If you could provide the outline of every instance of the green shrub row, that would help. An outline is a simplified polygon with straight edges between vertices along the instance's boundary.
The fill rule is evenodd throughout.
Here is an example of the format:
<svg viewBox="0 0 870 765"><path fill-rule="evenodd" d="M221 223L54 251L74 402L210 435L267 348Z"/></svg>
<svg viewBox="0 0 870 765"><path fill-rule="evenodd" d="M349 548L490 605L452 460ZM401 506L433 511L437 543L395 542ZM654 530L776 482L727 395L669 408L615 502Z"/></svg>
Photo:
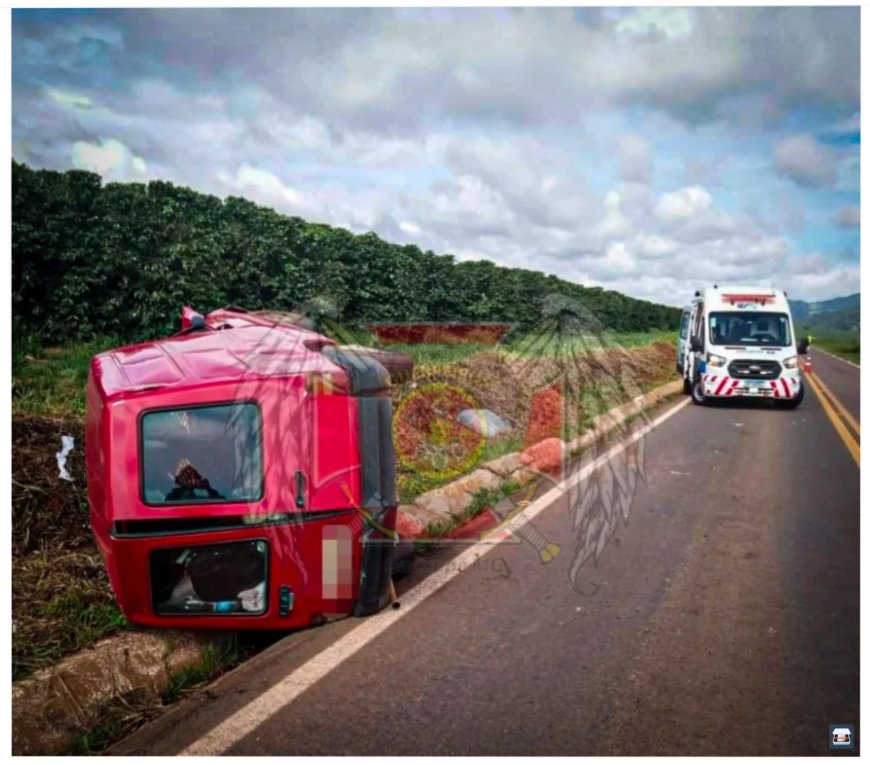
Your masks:
<svg viewBox="0 0 870 765"><path fill-rule="evenodd" d="M454 257L385 242L372 232L363 235L281 214L238 197L222 199L163 181L103 184L99 176L90 172L37 170L12 162L13 330L17 337L37 334L45 344L84 341L111 335L128 341L160 336L177 330L180 307L187 303L203 313L224 305L291 310L307 304L330 305L340 320L354 327L368 322L461 321L512 322L520 329L531 328L539 319L542 299L555 292L581 300L607 328L622 332L676 327L680 311L597 288L588 288L536 271L500 267L486 261L456 263Z"/></svg>

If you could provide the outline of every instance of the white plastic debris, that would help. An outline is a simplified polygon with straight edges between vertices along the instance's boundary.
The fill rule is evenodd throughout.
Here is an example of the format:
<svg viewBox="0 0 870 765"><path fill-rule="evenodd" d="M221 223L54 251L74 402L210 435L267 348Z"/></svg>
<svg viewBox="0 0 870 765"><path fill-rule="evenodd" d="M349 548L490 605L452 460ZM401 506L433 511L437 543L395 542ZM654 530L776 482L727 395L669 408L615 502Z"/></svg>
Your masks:
<svg viewBox="0 0 870 765"><path fill-rule="evenodd" d="M68 481L73 481L73 479L66 469L66 464L67 458L74 448L74 437L62 434L61 439L61 451L56 453L56 457L59 470L59 478Z"/></svg>
<svg viewBox="0 0 870 765"><path fill-rule="evenodd" d="M490 410L484 409L467 409L460 412L457 419L461 424L488 438L494 437L511 430L512 426L508 421Z"/></svg>

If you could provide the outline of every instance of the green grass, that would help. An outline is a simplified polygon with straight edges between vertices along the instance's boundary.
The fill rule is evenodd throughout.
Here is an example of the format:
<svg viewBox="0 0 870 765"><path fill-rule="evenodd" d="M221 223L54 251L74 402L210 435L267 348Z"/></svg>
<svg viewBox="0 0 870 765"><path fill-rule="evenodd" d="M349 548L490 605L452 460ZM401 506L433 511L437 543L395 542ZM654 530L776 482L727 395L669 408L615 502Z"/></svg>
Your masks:
<svg viewBox="0 0 870 765"><path fill-rule="evenodd" d="M515 338L509 342L493 346L476 343L462 343L440 344L431 343L411 344L391 344L383 346L389 351L410 354L418 364L430 364L451 363L463 360L483 351L501 350L511 353L527 353L539 356L552 356L570 351L583 353L605 349L641 347L659 341L675 343L676 331L666 330L659 330L650 332L615 333L607 332L600 336L586 335L569 338L550 338L531 334Z"/></svg>
<svg viewBox="0 0 870 765"><path fill-rule="evenodd" d="M854 335L828 336L821 336L817 337L813 335L813 345L836 356L846 359L860 365L860 336Z"/></svg>
<svg viewBox="0 0 870 765"><path fill-rule="evenodd" d="M29 554L13 556L13 618L15 627L12 634L12 674L14 681L91 645L100 639L130 626L114 602L98 553L47 547Z"/></svg>
<svg viewBox="0 0 870 765"><path fill-rule="evenodd" d="M676 339L676 331L666 330L659 330L650 332L638 332L624 333L606 332L601 335L580 335L573 337L545 337L534 335L522 336L500 347L507 351L542 356L552 356L567 353L583 353L609 349L642 347L655 342L665 342L674 343Z"/></svg>
<svg viewBox="0 0 870 765"><path fill-rule="evenodd" d="M813 346L860 365L860 332L855 330L846 330L834 329L815 322L810 318L795 323L795 333L798 338L811 337L810 355Z"/></svg>
<svg viewBox="0 0 870 765"><path fill-rule="evenodd" d="M397 481L400 504L411 504L417 496L447 484L457 479L457 475L441 476L426 475L407 469L402 469L401 464L398 469ZM523 449L523 440L521 436L504 435L498 438L486 442L482 451L480 458L472 470L477 468L481 464L519 450Z"/></svg>
<svg viewBox="0 0 870 765"><path fill-rule="evenodd" d="M430 523L426 532L434 538L444 537L454 529L475 517L484 510L493 507L503 500L518 493L521 488L517 482L511 479L507 479L494 489L481 489L472 496L472 501L464 511L449 521Z"/></svg>
<svg viewBox="0 0 870 765"><path fill-rule="evenodd" d="M83 415L85 411L85 391L90 361L93 356L105 350L122 345L119 341L111 339L90 343L54 348L43 348L33 338L24 338L15 342L13 349L12 388L12 414L34 414L48 416Z"/></svg>
<svg viewBox="0 0 870 765"><path fill-rule="evenodd" d="M230 668L241 662L248 653L241 645L237 635L233 633L203 646L199 662L170 675L168 686L161 695L162 702L167 705L176 702L184 693L199 687L209 682Z"/></svg>
<svg viewBox="0 0 870 765"><path fill-rule="evenodd" d="M384 349L391 352L408 354L414 358L416 364L441 364L452 363L463 360L483 351L490 350L499 346L490 346L479 343L452 343L448 344L428 343L413 344L401 343L383 345Z"/></svg>

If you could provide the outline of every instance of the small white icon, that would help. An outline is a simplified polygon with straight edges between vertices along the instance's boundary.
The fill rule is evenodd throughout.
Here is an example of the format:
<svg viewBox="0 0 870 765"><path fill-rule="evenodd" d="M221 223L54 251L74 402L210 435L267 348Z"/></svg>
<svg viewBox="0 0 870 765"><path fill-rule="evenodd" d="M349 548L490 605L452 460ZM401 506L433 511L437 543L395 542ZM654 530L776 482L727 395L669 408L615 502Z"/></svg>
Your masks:
<svg viewBox="0 0 870 765"><path fill-rule="evenodd" d="M851 746L851 732L849 728L835 728L832 732L832 746Z"/></svg>

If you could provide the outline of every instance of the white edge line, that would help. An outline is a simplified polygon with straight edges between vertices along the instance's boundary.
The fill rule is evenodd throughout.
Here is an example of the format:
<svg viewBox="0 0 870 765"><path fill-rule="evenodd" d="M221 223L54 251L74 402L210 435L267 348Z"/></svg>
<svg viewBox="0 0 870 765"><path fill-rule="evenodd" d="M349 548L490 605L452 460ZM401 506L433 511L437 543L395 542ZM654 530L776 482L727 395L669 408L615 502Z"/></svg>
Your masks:
<svg viewBox="0 0 870 765"><path fill-rule="evenodd" d="M208 731L180 752L181 756L221 754L292 702L330 672L410 612L427 598L500 543L488 539L472 546L435 572L402 597L400 609L387 609L365 619L362 623L323 651L290 673L256 698ZM572 475L561 485L552 489L529 505L523 512L524 519L531 520L550 506L567 490L578 484L611 459L690 403L688 397L662 414L656 419L618 443L597 459Z"/></svg>
<svg viewBox="0 0 870 765"><path fill-rule="evenodd" d="M811 353L819 352L856 368L860 370L860 365L853 362L849 360L815 346L812 349Z"/></svg>

